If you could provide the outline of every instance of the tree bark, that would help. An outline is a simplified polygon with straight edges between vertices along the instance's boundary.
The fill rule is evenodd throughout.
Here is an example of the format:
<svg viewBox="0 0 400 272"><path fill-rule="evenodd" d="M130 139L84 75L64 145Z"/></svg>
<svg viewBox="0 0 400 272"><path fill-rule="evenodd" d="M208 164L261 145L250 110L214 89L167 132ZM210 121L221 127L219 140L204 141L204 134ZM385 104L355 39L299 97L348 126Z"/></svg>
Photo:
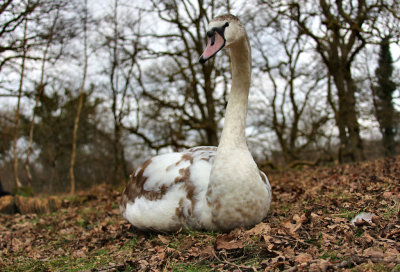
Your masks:
<svg viewBox="0 0 400 272"><path fill-rule="evenodd" d="M76 184L74 172L74 168L76 160L76 152L77 134L79 126L80 115L83 103L84 94L87 74L88 60L87 37L87 21L88 13L87 8L88 10L87 0L84 0L84 17L83 21L84 57L83 76L80 88L78 105L76 115L74 121L73 131L72 138L72 147L70 165L69 171L70 179L70 193L71 195L75 193Z"/></svg>
<svg viewBox="0 0 400 272"><path fill-rule="evenodd" d="M340 142L339 153L339 162L345 162L360 161L365 159L363 151L363 146L360 134L360 130L357 118L356 103L355 95L356 87L351 75L350 68L348 67L343 67L342 62L332 61L329 66L330 74L331 74L338 93L338 112L336 121L339 131L339 138Z"/></svg>
<svg viewBox="0 0 400 272"><path fill-rule="evenodd" d="M322 37L314 33L314 29L310 29L304 20L300 17L300 5L296 3L292 7L293 12L291 19L297 22L304 34L312 38L316 44L316 50L321 57L328 70L331 77L332 77L337 90L338 104L336 120L339 131L340 146L339 149L339 162L359 161L364 159L363 146L360 134L360 129L357 118L356 101L355 95L356 91L356 85L351 74L351 65L358 53L365 47L366 43L361 34L363 25L368 16L367 4L363 1L358 1L357 11L352 14L346 14L343 9L341 1L331 4L324 0L319 1L322 22L326 31ZM345 31L343 29L348 25L349 29Z"/></svg>
<svg viewBox="0 0 400 272"><path fill-rule="evenodd" d="M41 67L41 71L40 80L37 88L37 92L35 100L35 104L33 108L32 115L29 132L29 139L25 163L25 169L27 174L28 182L28 186L32 188L32 175L30 169L30 157L32 150L33 138L35 123L36 114L40 99L44 91L44 80L45 68L48 50L49 50L51 43L53 39L54 30L56 26L59 14L59 7L57 7L56 14L52 25L50 31L46 45L43 54Z"/></svg>
<svg viewBox="0 0 400 272"><path fill-rule="evenodd" d="M13 169L16 187L21 189L22 184L19 178L19 171L18 167L19 167L17 150L17 146L19 126L20 111L20 107L22 95L24 79L25 68L25 64L27 51L26 42L27 44L27 31L28 19L26 14L24 19L23 42L22 41L23 54L21 62L21 68L19 85L18 92L17 106L15 114L15 119L14 124L15 124L13 144L13 157L14 155ZM30 2L29 0L26 5L29 6Z"/></svg>

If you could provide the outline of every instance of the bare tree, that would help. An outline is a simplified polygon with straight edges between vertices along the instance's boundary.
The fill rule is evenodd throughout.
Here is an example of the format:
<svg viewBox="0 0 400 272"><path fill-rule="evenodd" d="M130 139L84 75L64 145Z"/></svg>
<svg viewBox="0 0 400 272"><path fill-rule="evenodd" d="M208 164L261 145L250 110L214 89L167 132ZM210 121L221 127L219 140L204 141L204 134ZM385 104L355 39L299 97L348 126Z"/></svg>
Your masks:
<svg viewBox="0 0 400 272"><path fill-rule="evenodd" d="M138 70L137 65L137 60L139 55L142 50L141 39L141 11L135 12L125 3L117 0L114 1L110 14L106 14L103 22L101 35L103 39L103 43L102 47L107 55L105 66L103 73L108 77L108 82L104 87L110 95L111 103L111 111L113 122L114 173L114 180L127 179L129 176L123 142L124 126L125 118L129 117L134 110L132 95L137 95L133 89L135 78L135 70Z"/></svg>
<svg viewBox="0 0 400 272"><path fill-rule="evenodd" d="M13 151L14 159L13 168L14 172L15 182L17 188L21 188L22 184L19 178L19 176L17 146L19 128L20 110L21 101L25 76L25 64L28 47L27 49L27 39L28 17L26 13L23 18L24 25L23 28L22 51L22 55L20 69L20 75L18 91L17 107L15 113L15 123L13 145ZM26 6L30 6L30 2L28 1Z"/></svg>
<svg viewBox="0 0 400 272"><path fill-rule="evenodd" d="M148 40L146 51L147 62L140 65L137 80L142 94L141 103L141 112L135 124L131 124L127 129L155 150L170 146L176 149L185 148L194 144L218 145L219 122L222 118L227 99L229 71L229 61L227 57L211 61L204 65L198 64L198 59L204 49L206 28L211 18L208 16L214 16L218 9L215 1L164 1L152 0L152 10L143 11L152 14L156 13L162 24L168 27L168 32L154 31L143 36ZM149 63L154 63L151 67L145 64Z"/></svg>
<svg viewBox="0 0 400 272"><path fill-rule="evenodd" d="M394 156L396 152L396 144L395 137L397 133L397 129L395 123L395 109L393 105L393 94L397 87L392 78L393 72L393 60L391 54L389 43L389 36L382 39L380 47L378 64L379 65L375 72L377 83L376 85L372 87L375 112L376 117L379 123L382 136L382 140L385 156Z"/></svg>
<svg viewBox="0 0 400 272"><path fill-rule="evenodd" d="M21 35L16 35L17 30L23 29L27 16L34 12L40 4L40 0L20 0L22 1L14 0L8 0L0 2L0 72L5 64L10 61L24 57L24 53L26 49L26 45L34 42L35 36L28 36L21 30L23 37L18 37ZM26 53L24 58L27 58Z"/></svg>
<svg viewBox="0 0 400 272"><path fill-rule="evenodd" d="M35 123L36 114L39 102L42 95L44 91L45 85L44 79L45 77L45 68L47 60L48 52L52 43L55 30L59 17L61 6L58 2L47 12L51 12L55 8L55 14L47 35L47 39L43 53L41 63L41 69L39 82L37 88L37 92L35 96L35 103L32 112L32 117L29 129L29 138L26 157L25 162L25 169L27 174L28 182L28 186L32 188L32 176L30 168L30 158L32 150L33 138Z"/></svg>
<svg viewBox="0 0 400 272"><path fill-rule="evenodd" d="M70 193L71 195L75 193L75 186L76 188L75 180L74 169L76 158L77 133L79 126L79 121L82 108L85 89L87 73L88 69L88 33L87 29L88 25L88 9L87 0L84 0L84 12L82 20L83 32L83 46L84 44L83 53L83 65L82 69L83 74L80 88L79 89L79 97L76 114L74 121L72 139L72 147L70 165L69 171L70 177Z"/></svg>
<svg viewBox="0 0 400 272"><path fill-rule="evenodd" d="M254 52L254 61L256 82L255 87L258 92L255 107L250 108L253 123L256 131L260 131L267 128L275 134L280 150L275 147L274 151L280 151L284 158L284 163L288 164L295 161L308 159L305 151L311 152L311 146L315 146L322 137L321 132L323 127L329 119L329 111L325 110L321 98L322 93L321 88L325 82L326 73L319 66L319 62L316 61L307 39L298 32L293 22L280 22L274 17L270 17L268 13L257 12L257 14L248 14L252 30L250 35ZM314 150L313 160L317 159L316 153L321 153Z"/></svg>
<svg viewBox="0 0 400 272"><path fill-rule="evenodd" d="M362 141L360 135L360 129L356 107L356 100L357 86L352 73L352 66L360 51L363 50L368 41L377 31L380 16L396 16L396 10L399 4L395 1L386 4L380 1L338 1L320 0L322 1L301 3L296 1L273 2L265 1L264 3L280 17L295 22L303 35L308 36L313 42L316 50L325 65L337 91L337 97L332 97L332 92L327 95L332 109L335 113L340 142L339 161L356 161L364 158Z"/></svg>

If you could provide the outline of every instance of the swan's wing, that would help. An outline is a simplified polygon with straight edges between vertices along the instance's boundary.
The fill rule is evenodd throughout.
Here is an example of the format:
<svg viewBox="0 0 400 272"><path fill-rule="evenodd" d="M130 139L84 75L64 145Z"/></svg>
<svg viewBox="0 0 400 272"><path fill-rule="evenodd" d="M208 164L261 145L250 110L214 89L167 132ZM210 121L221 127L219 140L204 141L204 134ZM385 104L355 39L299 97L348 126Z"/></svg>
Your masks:
<svg viewBox="0 0 400 272"><path fill-rule="evenodd" d="M261 179L263 182L267 190L268 194L268 198L269 200L267 206L268 204L267 210L269 210L271 204L272 198L272 191L271 186L267 177L265 173L260 170L259 172L260 172Z"/></svg>
<svg viewBox="0 0 400 272"><path fill-rule="evenodd" d="M156 156L148 160L143 164L132 174L123 194L120 207L123 216L135 226L142 229L173 230L188 224L188 220L197 221L191 217L196 217L198 213L202 208L197 207L198 202L203 198L208 185L211 168L216 151L216 147L197 147L178 153L172 153Z"/></svg>
<svg viewBox="0 0 400 272"><path fill-rule="evenodd" d="M268 179L265 173L260 170L259 173L260 171L260 176L262 180L269 192L271 192L271 187Z"/></svg>

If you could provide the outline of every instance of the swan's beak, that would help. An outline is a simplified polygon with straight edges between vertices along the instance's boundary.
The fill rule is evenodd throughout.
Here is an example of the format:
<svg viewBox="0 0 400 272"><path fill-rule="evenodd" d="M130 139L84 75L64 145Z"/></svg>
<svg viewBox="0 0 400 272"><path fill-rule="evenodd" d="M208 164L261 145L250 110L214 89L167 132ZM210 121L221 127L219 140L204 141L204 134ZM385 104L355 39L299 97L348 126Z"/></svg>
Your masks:
<svg viewBox="0 0 400 272"><path fill-rule="evenodd" d="M225 46L225 42L226 42L225 38L217 31L213 31L212 35L210 36L209 37L206 48L201 56L199 60L200 63L204 63L209 59L212 57Z"/></svg>

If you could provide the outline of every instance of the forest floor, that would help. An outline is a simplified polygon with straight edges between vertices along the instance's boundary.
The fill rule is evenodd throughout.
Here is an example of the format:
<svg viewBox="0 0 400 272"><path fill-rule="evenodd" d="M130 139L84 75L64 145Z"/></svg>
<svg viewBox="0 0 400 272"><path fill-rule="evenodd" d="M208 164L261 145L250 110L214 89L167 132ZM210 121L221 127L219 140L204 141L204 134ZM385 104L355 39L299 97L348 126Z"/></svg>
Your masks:
<svg viewBox="0 0 400 272"><path fill-rule="evenodd" d="M236 229L228 233L219 233L185 230L173 234L140 232L132 230L129 224L121 217L118 207L120 191L104 186L100 186L72 197L62 197L62 209L52 213L19 215L0 215L0 271L400 271L400 214L399 210L400 188L400 157L393 159L383 159L375 161L327 167L306 168L277 173L270 173L269 177L273 190L273 201L269 215L263 222L250 229ZM374 213L372 220L358 220L354 226L350 221L361 212Z"/></svg>

